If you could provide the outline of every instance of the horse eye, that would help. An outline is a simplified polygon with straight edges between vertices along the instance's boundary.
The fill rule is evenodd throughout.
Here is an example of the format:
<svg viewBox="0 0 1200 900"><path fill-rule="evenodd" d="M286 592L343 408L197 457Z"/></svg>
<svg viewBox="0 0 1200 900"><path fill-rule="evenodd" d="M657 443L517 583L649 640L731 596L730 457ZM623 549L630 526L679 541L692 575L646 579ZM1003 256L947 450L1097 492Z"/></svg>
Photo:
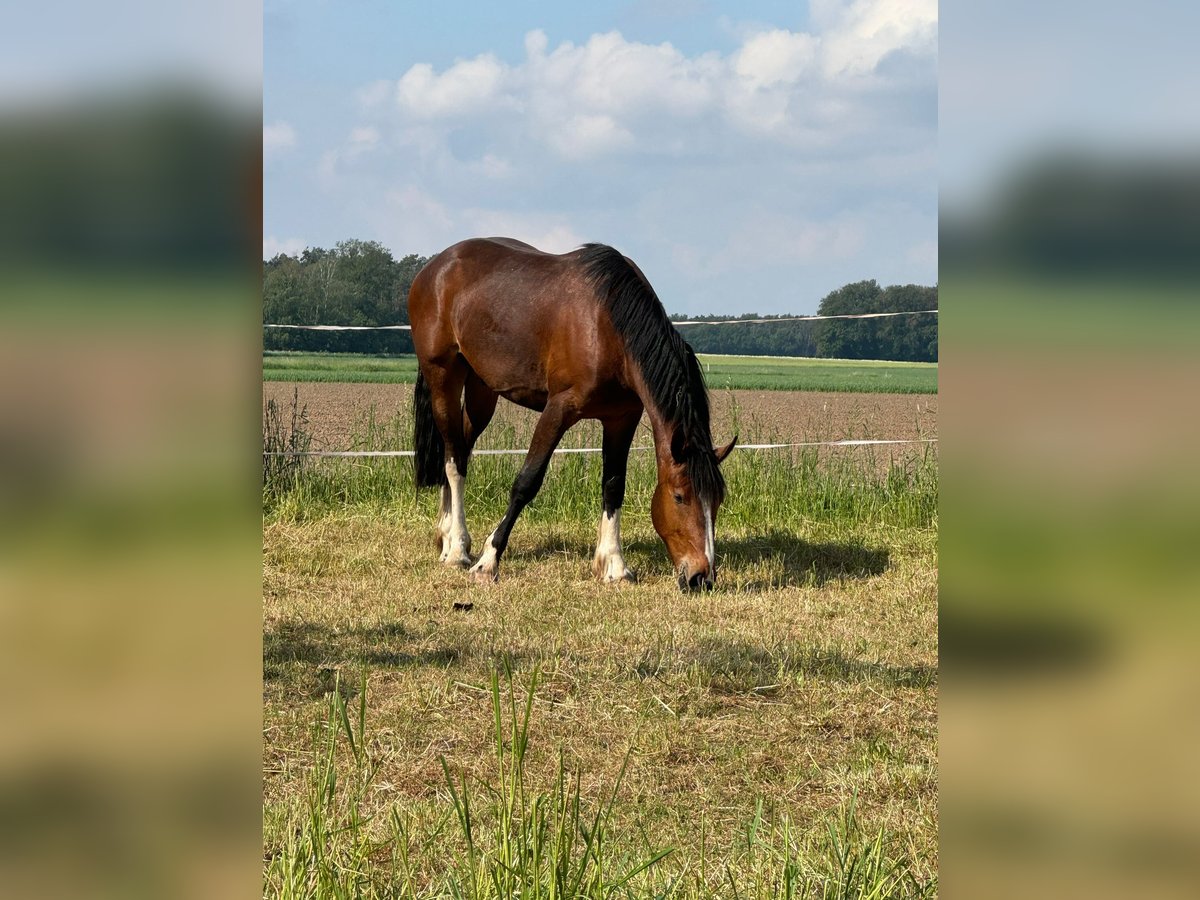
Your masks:
<svg viewBox="0 0 1200 900"><path fill-rule="evenodd" d="M685 501L682 495L678 493L674 495L674 499L677 504L681 504Z"/></svg>

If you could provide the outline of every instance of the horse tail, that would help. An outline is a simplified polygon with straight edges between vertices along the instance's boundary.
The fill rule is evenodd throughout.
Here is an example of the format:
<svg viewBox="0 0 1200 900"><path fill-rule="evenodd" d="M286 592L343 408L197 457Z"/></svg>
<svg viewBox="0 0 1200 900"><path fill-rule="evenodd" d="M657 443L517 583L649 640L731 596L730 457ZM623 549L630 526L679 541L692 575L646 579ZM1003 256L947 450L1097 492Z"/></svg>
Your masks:
<svg viewBox="0 0 1200 900"><path fill-rule="evenodd" d="M444 440L434 421L431 390L418 367L413 403L414 425L413 437L415 480L417 488L446 485Z"/></svg>

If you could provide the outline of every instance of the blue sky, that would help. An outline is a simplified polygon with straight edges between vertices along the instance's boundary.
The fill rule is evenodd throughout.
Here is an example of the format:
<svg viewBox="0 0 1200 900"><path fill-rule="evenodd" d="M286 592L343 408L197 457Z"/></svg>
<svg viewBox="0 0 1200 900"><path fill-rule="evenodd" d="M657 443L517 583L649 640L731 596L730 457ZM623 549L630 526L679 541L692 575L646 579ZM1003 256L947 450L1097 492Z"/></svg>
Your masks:
<svg viewBox="0 0 1200 900"><path fill-rule="evenodd" d="M465 237L503 233L559 253L588 240L609 242L640 263L669 311L688 313L811 313L824 294L850 281L873 277L883 283L935 283L937 274L937 9L935 0L815 0L811 3L652 0L648 2L400 4L375 1L267 0L264 13L264 256L353 237L380 241L397 253L432 254Z"/></svg>

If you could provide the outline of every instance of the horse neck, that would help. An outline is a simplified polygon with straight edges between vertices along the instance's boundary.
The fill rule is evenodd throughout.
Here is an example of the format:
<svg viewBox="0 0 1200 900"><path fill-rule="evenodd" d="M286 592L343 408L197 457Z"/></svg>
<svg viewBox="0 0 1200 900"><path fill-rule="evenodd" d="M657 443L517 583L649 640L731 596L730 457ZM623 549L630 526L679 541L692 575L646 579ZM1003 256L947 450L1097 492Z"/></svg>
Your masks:
<svg viewBox="0 0 1200 900"><path fill-rule="evenodd" d="M675 424L668 421L666 417L657 406L650 392L645 386L639 374L634 380L635 390L642 402L651 427L655 452L660 475L665 466L672 463L671 445Z"/></svg>

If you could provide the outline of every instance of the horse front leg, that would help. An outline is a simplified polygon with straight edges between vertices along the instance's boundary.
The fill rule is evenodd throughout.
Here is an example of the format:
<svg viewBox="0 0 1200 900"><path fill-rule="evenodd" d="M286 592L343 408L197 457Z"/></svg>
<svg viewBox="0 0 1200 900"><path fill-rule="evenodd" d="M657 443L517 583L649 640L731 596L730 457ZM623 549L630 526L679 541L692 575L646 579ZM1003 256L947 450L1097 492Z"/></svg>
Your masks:
<svg viewBox="0 0 1200 900"><path fill-rule="evenodd" d="M626 475L629 451L641 414L640 408L638 414L623 420L604 422L603 452L602 513L592 570L595 577L606 583L631 582L636 581L636 576L626 565L621 548L620 519L626 484Z"/></svg>
<svg viewBox="0 0 1200 900"><path fill-rule="evenodd" d="M510 500L504 517L486 541L482 554L469 572L476 581L487 583L498 580L499 561L507 546L511 531L520 513L536 496L543 482L551 457L562 436L579 419L572 406L566 399L551 398L538 421L523 467L514 481L510 494Z"/></svg>

